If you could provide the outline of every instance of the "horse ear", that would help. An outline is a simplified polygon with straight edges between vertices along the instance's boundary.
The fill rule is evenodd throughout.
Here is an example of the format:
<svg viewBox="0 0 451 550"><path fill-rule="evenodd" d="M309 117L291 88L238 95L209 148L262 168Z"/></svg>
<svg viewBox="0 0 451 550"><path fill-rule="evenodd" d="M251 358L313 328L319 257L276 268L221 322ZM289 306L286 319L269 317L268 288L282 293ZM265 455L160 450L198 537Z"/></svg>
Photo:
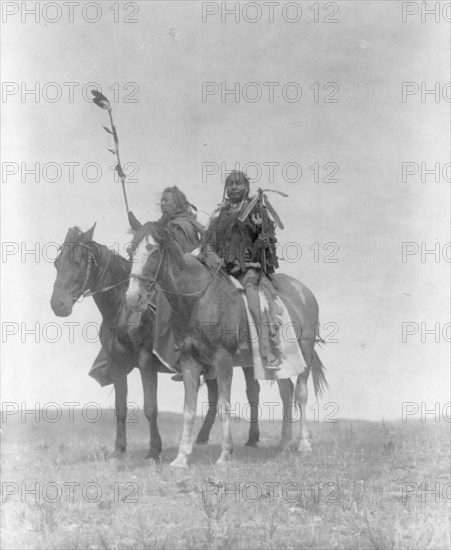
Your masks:
<svg viewBox="0 0 451 550"><path fill-rule="evenodd" d="M93 226L87 231L82 235L81 240L83 242L91 242L92 240L94 231L96 226L96 221Z"/></svg>
<svg viewBox="0 0 451 550"><path fill-rule="evenodd" d="M128 215L129 223L133 231L135 232L141 229L142 225L139 221L131 211L129 211Z"/></svg>

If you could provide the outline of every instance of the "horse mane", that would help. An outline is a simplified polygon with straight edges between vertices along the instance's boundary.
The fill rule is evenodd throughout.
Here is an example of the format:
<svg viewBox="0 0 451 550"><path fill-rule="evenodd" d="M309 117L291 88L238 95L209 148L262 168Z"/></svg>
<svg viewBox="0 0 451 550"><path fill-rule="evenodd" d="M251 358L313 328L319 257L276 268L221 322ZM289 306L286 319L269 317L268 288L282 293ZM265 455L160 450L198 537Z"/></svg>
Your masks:
<svg viewBox="0 0 451 550"><path fill-rule="evenodd" d="M111 265L116 266L123 272L128 274L131 270L130 261L122 256L117 252L109 248L105 245L99 243L93 240L89 241L84 243L84 244L95 247L98 251L97 257L101 257L108 258L108 256L112 256L112 260ZM74 226L69 228L64 241L64 244L75 244L80 243L84 233L79 226Z"/></svg>
<svg viewBox="0 0 451 550"><path fill-rule="evenodd" d="M123 270L129 273L131 268L130 261L122 256L117 252L109 248L105 245L98 243L94 241L90 241L92 242L86 244L91 244L100 249L101 258L104 253L106 258L109 254L113 257L111 264L119 267Z"/></svg>
<svg viewBox="0 0 451 550"><path fill-rule="evenodd" d="M161 232L159 236L159 240L155 239L161 247L169 252L175 263L179 269L183 269L186 267L185 254L181 246L176 237L175 230L169 227L165 227Z"/></svg>
<svg viewBox="0 0 451 550"><path fill-rule="evenodd" d="M136 247L146 236L150 236L155 243L163 249L168 251L178 268L182 269L186 267L185 254L177 239L175 229L159 221L149 222L142 225L142 227L135 231L132 243Z"/></svg>
<svg viewBox="0 0 451 550"><path fill-rule="evenodd" d="M132 243L135 247L142 241L144 237L150 235L157 244L161 244L162 238L162 226L157 222L145 222L139 229L131 231L133 235Z"/></svg>

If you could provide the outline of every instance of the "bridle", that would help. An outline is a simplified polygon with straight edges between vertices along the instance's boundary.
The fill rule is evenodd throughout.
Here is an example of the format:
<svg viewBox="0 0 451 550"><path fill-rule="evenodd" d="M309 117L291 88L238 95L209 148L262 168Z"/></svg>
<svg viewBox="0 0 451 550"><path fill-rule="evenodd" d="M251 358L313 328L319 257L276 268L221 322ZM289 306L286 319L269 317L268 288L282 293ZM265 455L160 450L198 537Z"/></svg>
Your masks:
<svg viewBox="0 0 451 550"><path fill-rule="evenodd" d="M129 278L128 278L113 285L106 286L93 291L88 288L93 266L98 267L99 265L95 254L93 251L93 247L92 243L88 244L82 243L78 243L83 249L87 251L87 267L85 276L82 284L80 288L73 297L73 303L80 301L80 299L95 295L109 290L128 282ZM110 266L111 261L109 256L106 263L102 271L98 276L98 280L103 281Z"/></svg>
<svg viewBox="0 0 451 550"><path fill-rule="evenodd" d="M140 280L145 288L149 296L157 283L158 276L162 266L164 250L157 246L155 246L153 250L148 254L147 261L148 261L152 254L153 254L157 251L161 251L161 252L157 268L153 277L148 276L141 274L135 274L131 273L129 278L134 278ZM164 291L163 289L160 290Z"/></svg>
<svg viewBox="0 0 451 550"><path fill-rule="evenodd" d="M90 246L83 243L76 243L79 245L85 250L87 250L87 256L86 260L87 262L87 266L85 276L83 282L81 286L75 293L72 298L73 303L77 302L84 294L87 290L88 287L93 265L98 266L97 260Z"/></svg>

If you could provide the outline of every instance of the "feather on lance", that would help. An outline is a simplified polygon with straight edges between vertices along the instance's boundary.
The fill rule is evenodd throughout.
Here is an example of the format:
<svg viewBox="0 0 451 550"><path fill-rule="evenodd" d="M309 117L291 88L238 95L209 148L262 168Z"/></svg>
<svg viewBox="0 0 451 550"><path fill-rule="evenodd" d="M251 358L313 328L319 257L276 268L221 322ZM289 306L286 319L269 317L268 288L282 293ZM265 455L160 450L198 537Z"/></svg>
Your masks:
<svg viewBox="0 0 451 550"><path fill-rule="evenodd" d="M114 150L109 148L108 151L116 155L118 161L115 168L120 178L128 219L129 209L125 185L126 174L124 172L121 164L119 152L119 141L117 131L113 121L111 104L104 94L93 88L90 93L94 96L93 102L101 108L108 111L110 121L111 129L105 126L102 126L107 133L112 135L114 140Z"/></svg>

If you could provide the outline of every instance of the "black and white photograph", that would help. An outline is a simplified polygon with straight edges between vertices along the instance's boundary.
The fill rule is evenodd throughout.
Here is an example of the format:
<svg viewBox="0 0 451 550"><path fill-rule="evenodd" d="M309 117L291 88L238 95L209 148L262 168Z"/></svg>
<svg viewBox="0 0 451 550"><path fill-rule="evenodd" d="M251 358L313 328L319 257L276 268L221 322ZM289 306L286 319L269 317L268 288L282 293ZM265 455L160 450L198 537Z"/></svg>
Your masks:
<svg viewBox="0 0 451 550"><path fill-rule="evenodd" d="M1 505L0 548L7 550L451 550L450 209L451 155L451 1L391 0L213 0L1 0Z"/></svg>

